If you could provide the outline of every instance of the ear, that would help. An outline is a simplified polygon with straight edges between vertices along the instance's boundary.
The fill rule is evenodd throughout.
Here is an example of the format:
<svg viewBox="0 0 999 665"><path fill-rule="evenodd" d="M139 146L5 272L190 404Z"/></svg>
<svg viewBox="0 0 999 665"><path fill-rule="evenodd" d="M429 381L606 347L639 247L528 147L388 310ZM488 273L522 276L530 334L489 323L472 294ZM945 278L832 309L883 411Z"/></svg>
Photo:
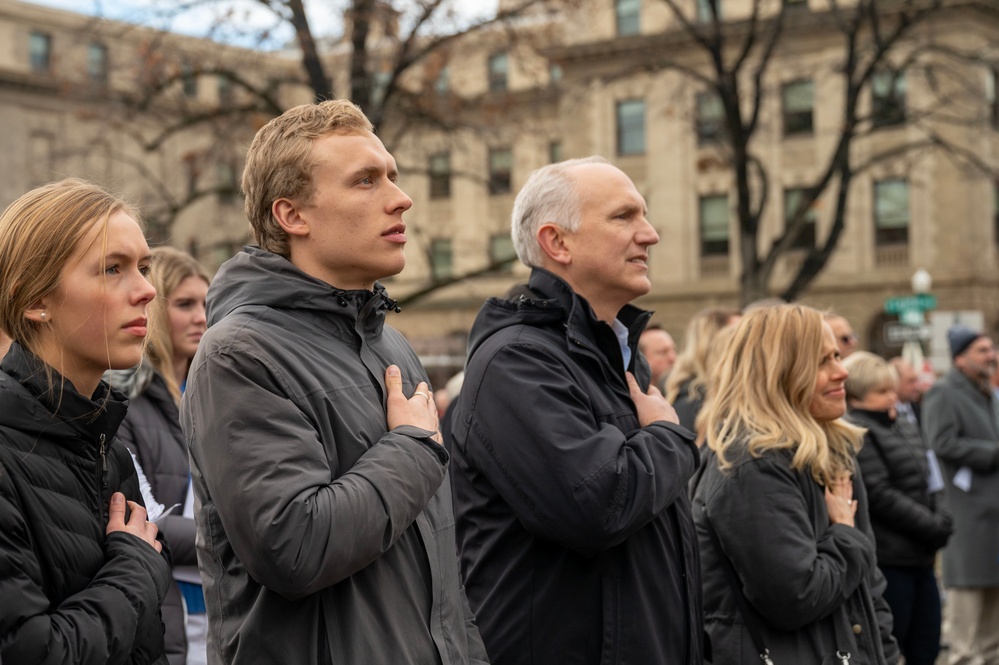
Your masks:
<svg viewBox="0 0 999 665"><path fill-rule="evenodd" d="M24 311L23 316L30 321L37 323L47 323L51 320L48 317L47 306L44 301L39 301L35 303L28 309Z"/></svg>
<svg viewBox="0 0 999 665"><path fill-rule="evenodd" d="M571 264L572 260L570 248L566 241L569 234L564 228L558 225L549 223L541 226L538 231L537 236L537 241L543 252L555 263L563 266L567 266Z"/></svg>
<svg viewBox="0 0 999 665"><path fill-rule="evenodd" d="M272 215L284 231L290 235L295 236L307 236L310 231L308 222L301 214L300 205L292 200L285 198L278 198L272 204Z"/></svg>

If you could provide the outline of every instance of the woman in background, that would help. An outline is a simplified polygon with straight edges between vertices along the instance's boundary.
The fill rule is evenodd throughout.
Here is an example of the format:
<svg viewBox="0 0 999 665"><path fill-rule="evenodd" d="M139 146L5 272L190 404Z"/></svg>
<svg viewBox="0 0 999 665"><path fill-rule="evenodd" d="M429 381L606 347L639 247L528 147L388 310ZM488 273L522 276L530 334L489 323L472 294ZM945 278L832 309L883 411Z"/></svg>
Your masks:
<svg viewBox="0 0 999 665"><path fill-rule="evenodd" d="M898 648L891 634L891 615L881 596L885 581L877 569L866 496L854 459L864 432L840 419L846 410L844 382L847 378L832 331L817 310L795 304L753 309L740 321L723 353L704 414L707 438L705 466L694 491L693 512L701 555L705 625L711 639L715 663L753 663L766 654L775 663L892 665L898 661Z"/></svg>
<svg viewBox="0 0 999 665"><path fill-rule="evenodd" d="M943 511L929 485L931 462L935 463L923 442L920 431L905 419L897 419L897 373L890 363L871 353L857 350L844 363L849 372L845 385L849 407L848 420L867 429L858 458L870 504L870 515L876 540L878 565L888 582L884 595L894 615L893 632L908 665L933 665L940 651L941 603L934 567L936 552L945 545L952 531L950 515Z"/></svg>
<svg viewBox="0 0 999 665"><path fill-rule="evenodd" d="M139 464L149 481L152 497L167 510L157 521L171 549L175 580L163 605L167 652L171 665L206 663L206 614L195 549L196 528L189 499L190 475L188 452L180 425L178 408L191 360L206 329L205 300L209 284L209 276L193 257L170 246L153 249L152 282L160 295L150 307L150 333L144 361L134 370L109 374L110 383L125 392L130 400L128 413L119 431L119 437L137 457Z"/></svg>
<svg viewBox="0 0 999 665"><path fill-rule="evenodd" d="M690 321L686 330L683 348L667 380L665 397L674 406L681 424L691 430L695 429L696 418L702 407L706 394L710 371L708 358L713 340L719 331L731 324L737 322L741 314L736 308L712 307L698 311Z"/></svg>
<svg viewBox="0 0 999 665"><path fill-rule="evenodd" d="M156 294L147 277L151 256L134 210L112 194L81 180L69 179L32 190L12 203L0 218L0 326L14 341L0 363L0 660L12 664L45 664L106 665L166 663L159 606L169 584L169 566L161 551L156 525L147 521L131 456L114 435L127 407L124 398L100 379L107 369L132 367L140 361L147 328L147 306Z"/></svg>

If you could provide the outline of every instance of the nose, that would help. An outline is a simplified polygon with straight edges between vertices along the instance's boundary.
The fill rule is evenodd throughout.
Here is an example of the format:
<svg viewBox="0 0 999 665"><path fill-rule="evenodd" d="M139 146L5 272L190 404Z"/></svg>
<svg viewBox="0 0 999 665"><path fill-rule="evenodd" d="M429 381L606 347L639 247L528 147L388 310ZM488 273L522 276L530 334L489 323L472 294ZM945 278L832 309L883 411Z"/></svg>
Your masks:
<svg viewBox="0 0 999 665"><path fill-rule="evenodd" d="M136 277L133 293L133 301L137 304L147 304L153 300L156 296L157 292L155 288L144 275L136 271Z"/></svg>
<svg viewBox="0 0 999 665"><path fill-rule="evenodd" d="M649 246L657 244L660 240L659 235L655 228L647 219L643 214L640 222L641 226L636 236L637 243L644 246Z"/></svg>
<svg viewBox="0 0 999 665"><path fill-rule="evenodd" d="M206 312L206 305L204 302L200 302L195 305L194 319L193 323L201 325L201 324L205 324L207 319Z"/></svg>
<svg viewBox="0 0 999 665"><path fill-rule="evenodd" d="M389 206L389 210L390 214L400 213L404 212L412 207L413 203L412 199L394 182L389 181L392 191Z"/></svg>
<svg viewBox="0 0 999 665"><path fill-rule="evenodd" d="M844 381L848 376L848 370L846 369L842 358L836 358L833 362L830 378L835 381Z"/></svg>

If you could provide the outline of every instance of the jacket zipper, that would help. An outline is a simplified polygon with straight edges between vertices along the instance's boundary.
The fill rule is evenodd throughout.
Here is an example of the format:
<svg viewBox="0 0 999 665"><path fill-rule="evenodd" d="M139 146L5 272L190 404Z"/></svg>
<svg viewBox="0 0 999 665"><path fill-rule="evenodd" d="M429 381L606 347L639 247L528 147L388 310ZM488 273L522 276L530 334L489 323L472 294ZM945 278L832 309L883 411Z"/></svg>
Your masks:
<svg viewBox="0 0 999 665"><path fill-rule="evenodd" d="M101 460L101 465L98 470L97 487L97 496L98 510L104 522L108 520L107 509L104 500L104 489L106 482L107 467L106 448L106 435L103 433L99 435L99 453Z"/></svg>

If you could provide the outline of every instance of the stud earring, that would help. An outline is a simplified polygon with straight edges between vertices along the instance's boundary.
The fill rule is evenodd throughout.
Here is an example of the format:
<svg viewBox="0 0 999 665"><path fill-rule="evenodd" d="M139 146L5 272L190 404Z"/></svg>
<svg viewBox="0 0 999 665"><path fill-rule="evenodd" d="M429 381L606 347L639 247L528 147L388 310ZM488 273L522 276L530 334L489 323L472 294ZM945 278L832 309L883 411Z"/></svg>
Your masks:
<svg viewBox="0 0 999 665"><path fill-rule="evenodd" d="M44 321L47 317L47 316L46 312L42 312L41 314L40 312L40 318Z"/></svg>

